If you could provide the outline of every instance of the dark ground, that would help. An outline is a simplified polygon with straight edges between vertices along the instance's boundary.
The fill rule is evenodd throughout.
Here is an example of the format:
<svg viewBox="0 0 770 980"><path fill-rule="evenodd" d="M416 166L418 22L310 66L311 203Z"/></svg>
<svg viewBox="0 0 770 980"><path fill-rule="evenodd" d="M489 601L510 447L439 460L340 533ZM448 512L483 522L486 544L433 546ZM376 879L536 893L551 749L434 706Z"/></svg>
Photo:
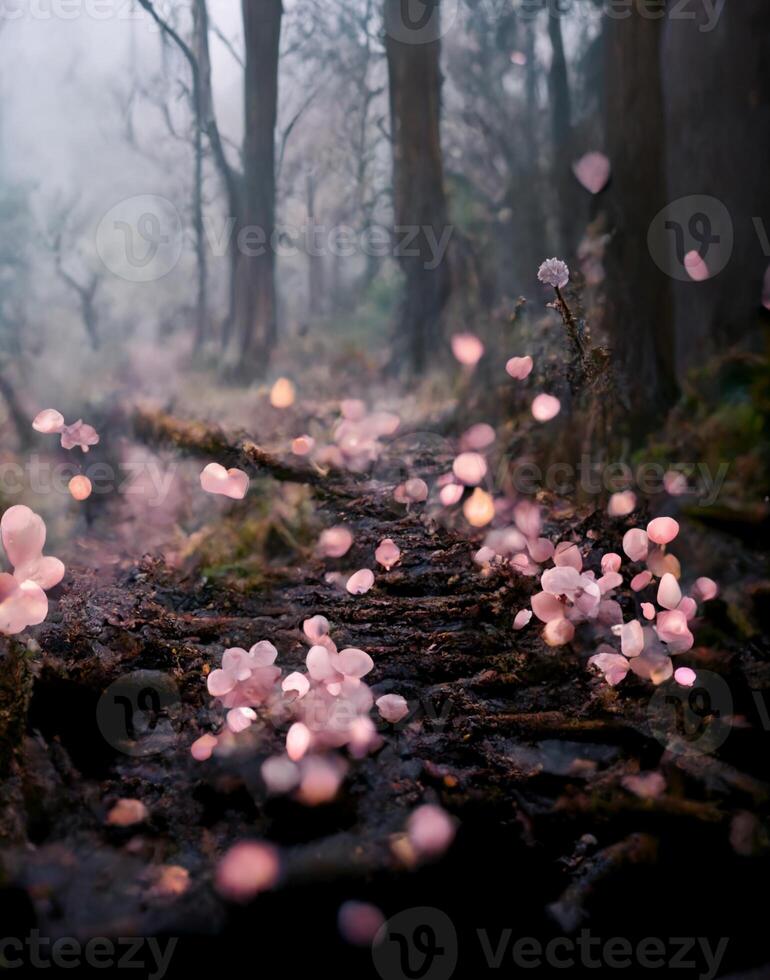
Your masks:
<svg viewBox="0 0 770 980"><path fill-rule="evenodd" d="M730 938L719 976L760 968L753 976L768 976L766 889L770 864L767 829L770 738L766 715L770 685L767 644L755 630L739 631L721 599L707 605L688 664L726 680L732 699L733 728L712 711L697 738L633 674L615 691L584 667L592 647L545 648L534 625L514 634L510 624L537 582L500 569L485 576L472 565L473 543L391 502L391 489L338 478L319 488L319 506L328 525L343 520L357 532L350 568L362 564L385 535L398 540L404 559L365 596L351 597L323 581L334 563L311 558L274 564L262 588L245 591L167 567L156 559L97 573L72 567L31 647L7 641L0 697L0 728L4 765L0 822L0 923L3 936L118 936L181 937L168 976L231 968L295 975L308 968L333 976L377 977L370 951L343 945L335 928L338 906L347 899L371 900L389 916L424 905L444 910L458 935L457 977L483 976L488 969L477 929L485 929L495 947L502 928L516 938L576 936L582 927L603 940L684 937ZM318 613L328 616L336 643L366 649L376 664L368 680L380 694L394 689L418 708L397 730L385 725L383 749L352 767L336 803L313 809L267 795L258 770L265 757L281 750L284 733L266 727L242 755L196 764L189 755L190 743L217 721L205 688L205 670L217 665L222 648L269 638L278 647L281 666L294 670L303 664L302 619ZM226 903L212 890L212 869L228 844L250 837L269 839L282 849L285 870L279 886L243 908ZM148 735L110 745L97 705L110 683L141 670L140 682L169 692ZM437 801L459 820L457 840L443 859L414 870L403 867L390 846L416 804ZM602 552L618 549L625 524L596 513L547 528L549 536L585 541L584 566L597 568ZM191 888L179 899L152 897L153 868L181 864L190 871ZM141 799L151 811L147 823L124 829L106 826L105 814L120 796ZM657 799L641 800L621 785L622 776L652 769L663 771L668 789ZM732 574L762 569L762 555L743 544ZM494 976L518 971L509 951ZM765 616L760 589L750 614ZM702 956L686 975L706 974ZM572 973L603 973L577 964ZM552 966L528 972L550 976ZM635 965L625 975L647 975Z"/></svg>

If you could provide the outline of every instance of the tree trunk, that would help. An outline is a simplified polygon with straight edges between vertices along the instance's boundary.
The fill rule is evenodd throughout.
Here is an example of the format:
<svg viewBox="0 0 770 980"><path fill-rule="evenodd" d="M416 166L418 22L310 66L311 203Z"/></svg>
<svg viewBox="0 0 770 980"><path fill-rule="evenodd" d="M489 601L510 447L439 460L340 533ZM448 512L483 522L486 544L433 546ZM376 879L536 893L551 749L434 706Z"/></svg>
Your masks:
<svg viewBox="0 0 770 980"><path fill-rule="evenodd" d="M661 22L635 13L626 19L605 18L606 106L607 146L613 169L612 185L607 193L611 239L607 252L607 327L619 377L619 388L637 433L653 424L672 403L675 393L671 295L671 280L654 262L648 243L650 224L666 203L662 86L660 78Z"/></svg>
<svg viewBox="0 0 770 980"><path fill-rule="evenodd" d="M571 172L571 104L566 60L561 27L561 14L549 9L547 13L549 39L551 43L552 55L548 81L548 87L551 115L552 149L552 168L558 213L556 225L558 234L557 245L558 254L564 256L572 255L576 246L574 239L575 220L574 179Z"/></svg>
<svg viewBox="0 0 770 980"><path fill-rule="evenodd" d="M277 110L279 45L283 9L281 0L241 0L246 53L244 102L245 110L243 209L238 221L239 231L247 228L255 230L260 239L252 244L240 243L236 283L236 322L241 356L250 363L265 363L269 358L277 333L274 242L275 224L275 133Z"/></svg>
<svg viewBox="0 0 770 980"><path fill-rule="evenodd" d="M770 62L766 45L770 32L770 6L766 0L743 0L725 5L715 23L696 3L696 20L670 19L665 28L663 50L669 200L698 195L688 210L707 216L710 228L701 222L693 226L697 232L709 231L709 239L719 235L723 241L703 246L712 278L702 283L679 278L673 284L675 307L678 364L683 372L736 342L755 343L761 339L760 324L768 318L760 306L763 276L770 260L770 183L766 177L770 154ZM689 239L685 248L699 249L699 241ZM678 218L686 226L686 212Z"/></svg>
<svg viewBox="0 0 770 980"><path fill-rule="evenodd" d="M193 45L199 69L194 73L193 92L193 105L195 120L193 192L193 222L195 238L197 278L195 350L199 351L206 341L208 332L208 301L207 260L203 208L204 151L203 144L205 121L211 115L211 73L208 42L208 14L205 0L196 0L193 7L194 37Z"/></svg>
<svg viewBox="0 0 770 980"><path fill-rule="evenodd" d="M403 302L395 338L394 365L406 364L412 373L420 373L441 342L443 314L451 289L449 264L446 249L442 253L435 243L446 242L448 228L440 134L440 41L437 36L427 40L403 39L405 27L401 19L403 5L400 0L385 0L384 12L386 32L385 43L389 73L396 255L406 281Z"/></svg>

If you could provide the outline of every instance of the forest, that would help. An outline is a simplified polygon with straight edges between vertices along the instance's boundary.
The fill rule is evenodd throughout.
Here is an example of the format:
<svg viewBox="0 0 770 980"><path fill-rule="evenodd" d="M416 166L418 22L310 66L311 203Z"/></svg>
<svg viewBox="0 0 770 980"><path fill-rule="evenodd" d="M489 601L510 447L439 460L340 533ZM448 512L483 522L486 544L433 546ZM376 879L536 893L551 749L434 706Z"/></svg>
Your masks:
<svg viewBox="0 0 770 980"><path fill-rule="evenodd" d="M770 872L770 11L767 0L0 0L0 966L18 973L131 970L152 980L210 969L313 971L377 980L443 980L567 970L577 976L684 969L700 980L770 977L762 890Z"/></svg>

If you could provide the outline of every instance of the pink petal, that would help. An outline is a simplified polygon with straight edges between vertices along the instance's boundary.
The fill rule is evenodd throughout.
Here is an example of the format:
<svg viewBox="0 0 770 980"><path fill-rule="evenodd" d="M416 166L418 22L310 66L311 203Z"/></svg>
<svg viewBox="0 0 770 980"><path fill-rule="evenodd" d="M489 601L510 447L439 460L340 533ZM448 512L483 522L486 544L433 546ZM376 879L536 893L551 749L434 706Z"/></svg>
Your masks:
<svg viewBox="0 0 770 980"><path fill-rule="evenodd" d="M510 359L506 364L505 369L509 376L516 380L522 381L526 379L533 370L533 360L531 356L527 355L523 356L517 356Z"/></svg>
<svg viewBox="0 0 770 980"><path fill-rule="evenodd" d="M346 586L347 591L352 595L361 595L366 593L373 587L375 579L374 574L370 569L361 569L353 574L347 581Z"/></svg>
<svg viewBox="0 0 770 980"><path fill-rule="evenodd" d="M662 545L666 545L675 539L679 532L679 523L670 517L660 517L651 521L647 527L647 532L648 538L657 544Z"/></svg>
<svg viewBox="0 0 770 980"><path fill-rule="evenodd" d="M453 354L460 364L471 367L475 366L484 354L484 346L477 336L467 332L453 335L450 342Z"/></svg>
<svg viewBox="0 0 770 980"><path fill-rule="evenodd" d="M218 743L217 737L211 734L205 734L193 742L190 750L193 757L196 761L207 761L211 756Z"/></svg>
<svg viewBox="0 0 770 980"><path fill-rule="evenodd" d="M225 671L221 669L215 669L208 675L207 682L208 693L214 697L222 697L234 689L237 683L235 678Z"/></svg>
<svg viewBox="0 0 770 980"><path fill-rule="evenodd" d="M696 673L691 668L685 667L681 667L674 671L674 680L682 686L691 687L695 684L697 677Z"/></svg>
<svg viewBox="0 0 770 980"><path fill-rule="evenodd" d="M401 554L400 550L390 538L386 538L381 541L375 552L375 560L384 567L388 571L400 560Z"/></svg>
<svg viewBox="0 0 770 980"><path fill-rule="evenodd" d="M528 609L522 609L516 615L513 624L513 629L517 631L522 629L528 625L532 618L533 612ZM545 593L541 593L541 595L546 595ZM554 597L547 597L550 599Z"/></svg>
<svg viewBox="0 0 770 980"><path fill-rule="evenodd" d="M487 473L487 464L483 456L475 452L468 452L460 454L454 461L453 466L453 472L459 481L469 486L475 486L482 482Z"/></svg>
<svg viewBox="0 0 770 980"><path fill-rule="evenodd" d="M527 541L527 547L533 562L542 563L553 557L554 553L554 546L552 542L545 538L537 538L539 539Z"/></svg>
<svg viewBox="0 0 770 980"><path fill-rule="evenodd" d="M672 610L678 607L682 599L682 593L676 578L670 573L665 573L660 582L657 594L657 600L658 604L666 609Z"/></svg>
<svg viewBox="0 0 770 980"><path fill-rule="evenodd" d="M14 505L5 511L0 522L0 533L7 556L13 566L23 565L38 560L41 556L46 537L46 529L42 518L25 505Z"/></svg>
<svg viewBox="0 0 770 980"><path fill-rule="evenodd" d="M679 610L670 610L658 614L656 625L657 635L662 642L667 644L671 653L681 653L691 649L694 643L694 639L689 629L685 614Z"/></svg>
<svg viewBox="0 0 770 980"><path fill-rule="evenodd" d="M30 626L37 625L45 619L48 609L48 599L39 585L32 581L19 582L7 573L0 573L0 635L16 635Z"/></svg>
<svg viewBox="0 0 770 980"><path fill-rule="evenodd" d="M307 751L310 745L312 737L310 730L303 722L296 722L290 728L287 734L286 741L286 751L290 760L296 762L303 758Z"/></svg>
<svg viewBox="0 0 770 980"><path fill-rule="evenodd" d="M663 480L664 487L667 493L673 496L680 496L687 493L689 489L687 479L683 474L673 470L665 472Z"/></svg>
<svg viewBox="0 0 770 980"><path fill-rule="evenodd" d="M532 414L536 421L544 423L551 420L557 416L561 409L561 404L558 398L547 394L539 394L533 401L531 407Z"/></svg>
<svg viewBox="0 0 770 980"><path fill-rule="evenodd" d="M407 701L401 695L393 694L387 694L377 699L375 703L383 719L391 724L395 724L408 715L409 709Z"/></svg>
<svg viewBox="0 0 770 980"><path fill-rule="evenodd" d="M514 508L513 513L514 521L518 529L528 541L538 538L540 534L542 526L542 519L541 508L535 502L528 500L521 500Z"/></svg>
<svg viewBox="0 0 770 980"><path fill-rule="evenodd" d="M315 447L315 439L308 435L304 435L296 438L292 441L292 453L299 456L305 456L312 452Z"/></svg>
<svg viewBox="0 0 770 980"><path fill-rule="evenodd" d="M256 842L241 842L231 847L220 861L217 868L215 882L217 891L227 899L238 902L245 902L256 896L259 892L272 888L278 880L280 869L278 854L272 845Z"/></svg>
<svg viewBox="0 0 770 980"><path fill-rule="evenodd" d="M614 517L623 517L633 512L637 505L636 495L630 489L622 492L612 494L609 501L608 508L608 515Z"/></svg>
<svg viewBox="0 0 770 980"><path fill-rule="evenodd" d="M336 666L339 671L348 677L362 678L373 669L374 663L371 657L365 652L356 648L348 648L341 651L336 660Z"/></svg>
<svg viewBox="0 0 770 980"><path fill-rule="evenodd" d="M209 463L200 474L200 483L203 490L208 493L222 495L232 499L244 499L249 486L249 478L246 473L238 469L226 469L218 463Z"/></svg>
<svg viewBox="0 0 770 980"><path fill-rule="evenodd" d="M31 580L45 590L55 587L63 578L66 570L64 564L56 557L44 556L18 566L14 570L14 577L20 582Z"/></svg>
<svg viewBox="0 0 770 980"><path fill-rule="evenodd" d="M277 650L273 644L268 641L263 640L252 646L249 651L249 656L255 666L258 667L270 666L274 663L277 657Z"/></svg>
<svg viewBox="0 0 770 980"><path fill-rule="evenodd" d="M40 412L35 418L32 423L32 427L37 431L44 434L50 434L59 433L64 428L65 422L63 415L59 412L53 409L47 409Z"/></svg>
<svg viewBox="0 0 770 980"><path fill-rule="evenodd" d="M629 659L640 655L644 648L644 633L641 625L638 621L635 620L623 625L621 629L621 650L624 656Z"/></svg>
<svg viewBox="0 0 770 980"><path fill-rule="evenodd" d="M299 767L284 755L268 757L262 764L260 771L269 793L274 794L280 794L289 792L297 786L300 780L300 772Z"/></svg>
<svg viewBox="0 0 770 980"><path fill-rule="evenodd" d="M460 442L461 448L465 451L477 451L482 450L492 445L496 439L496 433L492 426L487 423L477 423L469 428L461 437Z"/></svg>
<svg viewBox="0 0 770 980"><path fill-rule="evenodd" d="M230 731L237 734L249 728L256 719L257 716L253 709L246 707L238 707L230 710L227 714L226 719L227 725Z"/></svg>
<svg viewBox="0 0 770 980"><path fill-rule="evenodd" d="M124 798L119 800L111 809L107 815L106 821L108 825L123 827L131 826L145 821L149 816L149 811L145 804L139 800L135 799Z"/></svg>
<svg viewBox="0 0 770 980"><path fill-rule="evenodd" d="M621 556L615 553L606 553L601 560L601 568L603 573L616 572L620 570L622 564L622 560Z"/></svg>
<svg viewBox="0 0 770 980"><path fill-rule="evenodd" d="M627 775L622 778L621 783L627 790L641 799L653 799L659 797L664 791L666 787L666 781L662 774L657 772L646 772L633 775Z"/></svg>
<svg viewBox="0 0 770 980"><path fill-rule="evenodd" d="M575 176L582 186L592 194L596 195L602 191L608 183L610 175L610 161L606 155L597 151L588 153L573 163L572 169Z"/></svg>
<svg viewBox="0 0 770 980"><path fill-rule="evenodd" d="M700 282L708 280L711 274L707 264L697 251L693 250L684 255L684 267L690 278L696 282Z"/></svg>
<svg viewBox="0 0 770 980"><path fill-rule="evenodd" d="M641 603L641 608L642 612L646 619L650 621L654 619L656 614L655 608L653 604L648 602Z"/></svg>
<svg viewBox="0 0 770 980"><path fill-rule="evenodd" d="M597 667L604 675L606 682L611 686L615 686L624 679L630 668L629 662L625 657L613 652L601 652L589 658L588 663L591 666Z"/></svg>
<svg viewBox="0 0 770 980"><path fill-rule="evenodd" d="M644 570L633 577L630 583L630 588L635 592L641 591L649 585L653 578L652 573L648 570Z"/></svg>
<svg viewBox="0 0 770 980"><path fill-rule="evenodd" d="M74 500L81 502L89 498L93 488L90 480L84 475L76 475L69 481L68 486L69 491Z"/></svg>
<svg viewBox="0 0 770 980"><path fill-rule="evenodd" d="M278 409L285 409L291 407L294 403L296 396L296 390L294 384L287 378L281 377L276 380L271 389L269 398L271 406Z"/></svg>
<svg viewBox="0 0 770 980"><path fill-rule="evenodd" d="M454 823L447 813L440 807L426 803L413 811L407 822L407 832L409 841L419 856L436 856L444 852L451 844L455 835L455 828Z"/></svg>
<svg viewBox="0 0 770 980"><path fill-rule="evenodd" d="M334 799L342 783L346 770L344 761L337 757L333 758L315 756L302 759L301 772L301 780L298 795L299 800L306 805L313 806L329 802Z"/></svg>
<svg viewBox="0 0 770 980"><path fill-rule="evenodd" d="M602 594L603 595L621 586L623 581L622 576L617 572L608 572L596 581Z"/></svg>
<svg viewBox="0 0 770 980"><path fill-rule="evenodd" d="M300 699L305 696L310 689L310 683L307 677L303 674L299 672L294 672L286 676L281 684L282 690L286 693L290 693L295 692Z"/></svg>
<svg viewBox="0 0 770 980"><path fill-rule="evenodd" d="M581 586L581 575L571 564L546 570L541 577L541 586L545 592L558 596L571 594Z"/></svg>
<svg viewBox="0 0 770 980"><path fill-rule="evenodd" d="M624 536L622 544L625 553L631 561L640 561L646 558L648 553L649 547L648 537L644 530L638 529L630 529Z"/></svg>
<svg viewBox="0 0 770 980"><path fill-rule="evenodd" d="M700 577L695 581L693 590L697 598L704 602L714 599L718 593L718 586L713 580L707 577Z"/></svg>
<svg viewBox="0 0 770 980"><path fill-rule="evenodd" d="M319 550L322 556L333 558L339 558L345 555L353 544L353 536L348 529L340 526L336 526L325 530L321 533L319 540Z"/></svg>
<svg viewBox="0 0 770 980"><path fill-rule="evenodd" d="M582 569L582 557L579 550L575 544L570 542L560 542L555 546L554 557L554 564L558 567L571 567L580 572Z"/></svg>
<svg viewBox="0 0 770 980"><path fill-rule="evenodd" d="M463 505L463 513L468 523L475 527L483 527L490 523L495 517L495 510L494 501L490 494L480 488L476 487L471 495Z"/></svg>
<svg viewBox="0 0 770 980"><path fill-rule="evenodd" d="M385 917L380 909L371 904L354 901L346 901L339 909L337 921L340 934L344 940L352 945L365 947L370 946L385 922Z"/></svg>
<svg viewBox="0 0 770 980"><path fill-rule="evenodd" d="M448 507L452 506L458 503L464 494L464 486L457 484L449 484L441 488L439 492L439 498L443 506Z"/></svg>
<svg viewBox="0 0 770 980"><path fill-rule="evenodd" d="M323 637L329 635L330 625L328 619L321 615L317 615L308 619L303 622L303 631L308 640L313 644L319 644Z"/></svg>
<svg viewBox="0 0 770 980"><path fill-rule="evenodd" d="M306 664L310 677L314 680L319 681L323 681L335 678L338 672L332 663L330 652L325 646L317 645L311 648L306 657Z"/></svg>
<svg viewBox="0 0 770 980"><path fill-rule="evenodd" d="M571 642L575 634L575 627L568 619L553 619L546 623L543 632L543 638L547 645L553 647L563 646Z"/></svg>

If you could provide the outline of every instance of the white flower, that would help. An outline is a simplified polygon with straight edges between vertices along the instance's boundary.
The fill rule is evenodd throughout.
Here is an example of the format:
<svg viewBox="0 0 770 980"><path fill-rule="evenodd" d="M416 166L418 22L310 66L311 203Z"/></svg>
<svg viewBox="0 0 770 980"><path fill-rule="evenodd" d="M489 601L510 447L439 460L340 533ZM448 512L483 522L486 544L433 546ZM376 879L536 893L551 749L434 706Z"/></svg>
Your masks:
<svg viewBox="0 0 770 980"><path fill-rule="evenodd" d="M554 257L543 262L538 271L538 280L542 283L557 288L562 288L567 285L569 278L569 269L565 262Z"/></svg>

